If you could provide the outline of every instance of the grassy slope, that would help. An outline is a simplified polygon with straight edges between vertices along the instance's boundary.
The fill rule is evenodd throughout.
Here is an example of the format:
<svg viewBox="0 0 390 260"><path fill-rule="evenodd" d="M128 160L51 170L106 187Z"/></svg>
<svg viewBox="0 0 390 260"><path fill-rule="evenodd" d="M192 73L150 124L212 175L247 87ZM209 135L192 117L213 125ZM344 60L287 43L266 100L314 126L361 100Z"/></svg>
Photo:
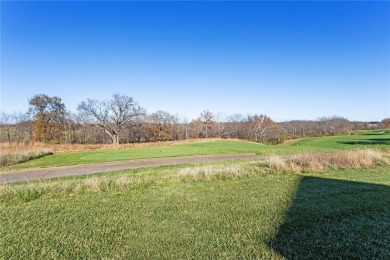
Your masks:
<svg viewBox="0 0 390 260"><path fill-rule="evenodd" d="M344 149L360 147L373 146L379 145L382 146L386 146L390 145L390 129L382 133L382 131L368 131L360 132L356 135L342 136L332 136L322 137L308 138L302 139L290 145L294 146L302 146L315 147L319 149Z"/></svg>
<svg viewBox="0 0 390 260"><path fill-rule="evenodd" d="M27 203L16 199L11 195L2 197L0 209L0 258L10 259L37 258L58 258L62 259L77 258L163 258L167 259L186 258L224 258L228 257L253 258L262 256L266 258L284 257L291 258L325 258L390 258L390 168L382 166L370 169L338 171L319 175L298 175L288 174L278 175L255 173L259 163L250 163L246 171L250 174L237 177L222 175L208 179L204 177L177 177L183 166L174 166L123 171L100 175L50 180L42 182L13 184L6 187L15 192L25 189ZM127 175L133 182L123 189L91 190L82 193L59 194L59 190L66 190L66 183L73 185L84 180L101 180L105 178L119 178ZM48 193L38 198L34 198L34 191L40 191L39 185L52 185Z"/></svg>
<svg viewBox="0 0 390 260"><path fill-rule="evenodd" d="M170 157L190 155L230 154L249 153L263 154L276 153L297 153L311 151L328 151L366 146L377 145L385 146L390 144L390 131L387 131L383 134L377 134L381 131L368 131L361 135L321 137L307 138L285 145L263 145L251 142L226 140L226 141L183 143L174 145L158 147L111 150L92 151L61 153L49 156L8 167L1 167L0 171L16 169L21 169L69 165L100 162L104 162L145 158Z"/></svg>

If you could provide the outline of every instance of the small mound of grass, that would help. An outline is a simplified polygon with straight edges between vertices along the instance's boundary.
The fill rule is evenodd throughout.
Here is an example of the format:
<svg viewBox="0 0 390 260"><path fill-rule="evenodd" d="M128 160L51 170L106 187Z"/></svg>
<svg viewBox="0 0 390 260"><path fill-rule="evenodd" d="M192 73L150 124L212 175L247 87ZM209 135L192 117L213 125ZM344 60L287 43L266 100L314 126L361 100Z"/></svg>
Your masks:
<svg viewBox="0 0 390 260"><path fill-rule="evenodd" d="M235 176L239 176L245 173L245 170L241 164L232 164L228 165L209 165L190 167L183 168L178 171L178 175L181 176L185 176L198 177L207 179L211 179L215 176L222 175Z"/></svg>
<svg viewBox="0 0 390 260"><path fill-rule="evenodd" d="M47 155L51 155L54 153L48 150L43 150L41 151L21 151L14 153L1 153L0 156L0 167L9 166L20 163L39 158Z"/></svg>

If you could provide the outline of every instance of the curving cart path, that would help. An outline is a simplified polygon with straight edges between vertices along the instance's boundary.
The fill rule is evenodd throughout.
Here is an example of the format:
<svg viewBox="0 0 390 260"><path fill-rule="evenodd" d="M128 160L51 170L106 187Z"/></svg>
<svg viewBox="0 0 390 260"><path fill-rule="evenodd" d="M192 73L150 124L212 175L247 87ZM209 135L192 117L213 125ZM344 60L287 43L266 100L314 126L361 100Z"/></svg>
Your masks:
<svg viewBox="0 0 390 260"><path fill-rule="evenodd" d="M0 182L1 184L24 181L33 181L68 176L80 175L97 173L128 169L168 165L172 165L190 163L197 163L228 160L241 159L257 159L264 158L264 155L246 154L230 154L228 155L214 155L171 157L160 158L142 159L101 163L87 164L68 166L32 169L12 171L0 172Z"/></svg>

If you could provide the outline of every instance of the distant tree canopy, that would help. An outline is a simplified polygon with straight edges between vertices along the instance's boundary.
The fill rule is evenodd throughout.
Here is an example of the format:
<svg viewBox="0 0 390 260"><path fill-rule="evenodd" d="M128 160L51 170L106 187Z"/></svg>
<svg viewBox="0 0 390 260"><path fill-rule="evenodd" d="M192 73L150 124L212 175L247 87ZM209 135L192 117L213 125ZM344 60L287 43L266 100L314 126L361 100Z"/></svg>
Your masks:
<svg viewBox="0 0 390 260"><path fill-rule="evenodd" d="M133 99L134 98L124 95L118 94L114 94L111 99L105 100L104 101L87 99L87 101L84 101L79 104L78 109L81 113L85 113L86 115L91 116L96 119L97 123L111 138L113 144L119 144L120 140L120 136L125 130L125 126L127 126L138 117L144 115L145 113L144 109L139 106Z"/></svg>
<svg viewBox="0 0 390 260"><path fill-rule="evenodd" d="M45 142L50 141L59 143L63 137L63 130L65 119L66 112L64 103L62 103L61 98L54 96L55 97L50 97L44 94L38 94L29 99L29 113L33 116L34 130L34 136L33 134L35 140Z"/></svg>
<svg viewBox="0 0 390 260"><path fill-rule="evenodd" d="M381 123L382 123L384 128L390 128L390 118L386 118L382 120Z"/></svg>
<svg viewBox="0 0 390 260"><path fill-rule="evenodd" d="M0 112L0 142L8 142L9 144L14 143L27 142L31 140L33 129L32 123L30 119L28 114L24 113L10 113Z"/></svg>
<svg viewBox="0 0 390 260"><path fill-rule="evenodd" d="M194 119L189 122L185 117L181 118L168 112L160 110L149 114L135 102L133 98L122 94L114 94L111 98L103 100L88 99L79 104L77 113L68 112L59 97L51 97L40 93L28 100L30 106L28 113L0 113L0 143L26 143L34 141L59 143L106 144L132 143L183 140L190 138L231 138L242 139L271 144L278 144L288 139L301 137L346 134L351 134L353 130L361 130L367 128L374 129L382 127L390 128L390 118L383 119L382 122L352 122L340 116L321 117L316 120L299 120L280 122L275 122L267 115L258 113L254 114L236 114L228 115L220 113L215 114L208 110L204 110Z"/></svg>
<svg viewBox="0 0 390 260"><path fill-rule="evenodd" d="M177 135L178 121L176 117L167 112L161 110L154 113L147 115L144 120L145 128L144 132L145 134L145 139L149 141L164 141L173 140L177 139Z"/></svg>
<svg viewBox="0 0 390 260"><path fill-rule="evenodd" d="M251 139L259 142L263 140L264 139L264 135L267 129L274 124L274 123L271 118L266 115L260 114L261 115L257 114L253 115L248 115L246 121L247 128L247 132L248 136L247 139Z"/></svg>

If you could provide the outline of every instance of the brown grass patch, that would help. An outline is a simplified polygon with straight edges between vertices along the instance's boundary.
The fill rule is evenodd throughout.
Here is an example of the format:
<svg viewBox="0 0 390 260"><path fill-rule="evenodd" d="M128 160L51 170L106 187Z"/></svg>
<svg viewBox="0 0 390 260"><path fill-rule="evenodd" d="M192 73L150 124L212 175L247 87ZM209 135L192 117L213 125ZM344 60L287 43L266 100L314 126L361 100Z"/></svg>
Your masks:
<svg viewBox="0 0 390 260"><path fill-rule="evenodd" d="M268 157L267 158L267 163L269 168L276 172L278 172L282 171L287 168L287 165L285 159L277 155L272 155Z"/></svg>
<svg viewBox="0 0 390 260"><path fill-rule="evenodd" d="M389 165L390 161L388 155L380 150L366 149L360 149L356 150L351 150L332 153L310 153L294 155L292 158L285 158L275 155L268 157L266 161L268 168L273 172L292 172L296 173L307 172L323 172L332 169L356 169L378 165Z"/></svg>
<svg viewBox="0 0 390 260"><path fill-rule="evenodd" d="M0 167L8 166L13 165L19 163L25 162L30 160L35 159L48 155L53 154L50 150L44 149L40 149L42 150L21 150L13 152L5 152L1 149L0 156Z"/></svg>
<svg viewBox="0 0 390 260"><path fill-rule="evenodd" d="M217 175L221 175L238 176L242 175L244 172L241 165L239 164L232 164L230 165L210 165L190 167L183 168L178 171L178 176L184 176L201 177L205 177L206 179Z"/></svg>

